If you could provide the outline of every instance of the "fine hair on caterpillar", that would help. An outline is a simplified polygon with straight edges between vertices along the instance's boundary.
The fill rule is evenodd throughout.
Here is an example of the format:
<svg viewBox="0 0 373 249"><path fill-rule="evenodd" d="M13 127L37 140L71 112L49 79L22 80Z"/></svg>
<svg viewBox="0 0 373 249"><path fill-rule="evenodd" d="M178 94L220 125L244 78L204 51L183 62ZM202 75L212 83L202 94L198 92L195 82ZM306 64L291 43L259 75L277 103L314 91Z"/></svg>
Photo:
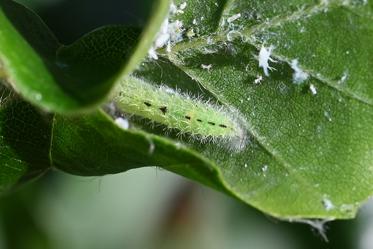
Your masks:
<svg viewBox="0 0 373 249"><path fill-rule="evenodd" d="M113 99L117 107L123 112L147 119L153 123L162 125L168 130L172 132L176 132L176 136L182 139L188 138L203 143L213 143L222 144L231 149L240 151L246 146L246 136L245 126L238 112L230 108L219 105L213 104L209 101L204 101L200 98L191 96L185 93L181 93L165 86L157 87L134 77L129 77L121 82L118 91L118 95Z"/></svg>

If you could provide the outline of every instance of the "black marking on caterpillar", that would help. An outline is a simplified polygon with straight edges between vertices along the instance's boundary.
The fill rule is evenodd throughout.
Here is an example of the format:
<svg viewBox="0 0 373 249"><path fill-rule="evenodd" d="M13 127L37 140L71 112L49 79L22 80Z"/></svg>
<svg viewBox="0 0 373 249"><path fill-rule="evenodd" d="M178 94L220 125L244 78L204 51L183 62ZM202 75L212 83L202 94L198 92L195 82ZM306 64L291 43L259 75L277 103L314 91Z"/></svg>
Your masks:
<svg viewBox="0 0 373 249"><path fill-rule="evenodd" d="M165 116L167 113L167 106L163 106L159 108L158 108ZM208 124L214 126L218 125L217 124L213 122L209 121L207 121L207 123ZM152 108L152 104L146 101L147 102L144 102L145 105L150 108L151 106ZM218 126L222 128L227 128L229 127L223 124L219 124ZM189 116L186 116L184 117L188 120L192 120L193 119ZM206 122L206 121L200 120L202 119L197 119L198 122Z"/></svg>
<svg viewBox="0 0 373 249"><path fill-rule="evenodd" d="M176 92L169 88L163 87L156 87L136 78L130 77L124 80L120 86L119 94L114 100L119 108L126 113L134 114L164 125L169 128L178 130L180 134L188 134L197 139L204 141L227 141L231 144L233 148L242 150L246 143L246 134L243 128L245 123L238 118L237 112L230 109L228 110L210 103L206 103L201 100L192 97L188 95Z"/></svg>
<svg viewBox="0 0 373 249"><path fill-rule="evenodd" d="M160 107L159 109L165 116L168 110L166 106L162 106L164 107Z"/></svg>

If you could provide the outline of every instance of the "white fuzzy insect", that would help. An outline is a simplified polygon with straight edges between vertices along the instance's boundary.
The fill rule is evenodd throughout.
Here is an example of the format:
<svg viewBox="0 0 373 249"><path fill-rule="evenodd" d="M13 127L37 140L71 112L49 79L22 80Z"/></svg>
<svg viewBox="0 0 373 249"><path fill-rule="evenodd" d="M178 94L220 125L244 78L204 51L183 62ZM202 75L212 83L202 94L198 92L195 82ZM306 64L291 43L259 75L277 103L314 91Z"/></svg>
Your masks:
<svg viewBox="0 0 373 249"><path fill-rule="evenodd" d="M298 59L295 59L291 61L291 66L294 71L293 76L293 82L298 84L301 83L302 83L309 78L309 75L300 68L299 65Z"/></svg>
<svg viewBox="0 0 373 249"><path fill-rule="evenodd" d="M156 50L162 48L166 46L166 50L168 53L171 52L171 45L180 41L183 39L184 28L183 27L183 22L179 20L176 20L170 23L170 19L177 14L182 14L187 6L186 2L181 4L179 10L175 4L171 4L170 7L169 15L164 21L157 35L152 47L148 50L148 56L152 59L157 60L158 56Z"/></svg>
<svg viewBox="0 0 373 249"><path fill-rule="evenodd" d="M121 117L120 117L116 119L115 118L115 123L121 128L126 130L129 129L130 126L129 123L128 119L125 119Z"/></svg>
<svg viewBox="0 0 373 249"><path fill-rule="evenodd" d="M312 94L312 95L316 95L317 93L317 88L312 84L310 84L310 90Z"/></svg>
<svg viewBox="0 0 373 249"><path fill-rule="evenodd" d="M207 65L205 64L201 64L201 68L206 70L209 71L211 70L212 66L212 64Z"/></svg>
<svg viewBox="0 0 373 249"><path fill-rule="evenodd" d="M228 18L227 21L228 23L232 23L233 22L241 17L241 14L239 13L237 14L236 14Z"/></svg>
<svg viewBox="0 0 373 249"><path fill-rule="evenodd" d="M263 77L260 75L259 74L255 80L254 79L254 84L259 84L263 81Z"/></svg>
<svg viewBox="0 0 373 249"><path fill-rule="evenodd" d="M272 50L273 52L274 47L272 45L268 48L262 46L258 57L259 63L259 67L263 68L264 73L268 78L269 74L269 70L273 70L275 69L269 66L269 61L274 62L274 63L278 61L272 59L271 56Z"/></svg>

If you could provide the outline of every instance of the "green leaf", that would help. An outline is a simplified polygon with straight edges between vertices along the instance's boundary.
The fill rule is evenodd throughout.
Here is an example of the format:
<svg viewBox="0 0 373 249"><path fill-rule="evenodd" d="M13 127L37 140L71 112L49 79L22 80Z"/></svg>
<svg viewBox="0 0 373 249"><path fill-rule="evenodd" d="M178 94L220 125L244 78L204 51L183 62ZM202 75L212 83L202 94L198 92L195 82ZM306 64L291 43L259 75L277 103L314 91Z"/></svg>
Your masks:
<svg viewBox="0 0 373 249"><path fill-rule="evenodd" d="M158 51L162 58L158 61L146 62L134 75L151 84L175 85L196 95L201 93L199 85L212 94L219 103L238 110L246 122L245 128L250 139L244 150L234 151L216 143L203 144L187 139L183 141L210 160L196 167L172 167L173 171L214 186L271 215L283 218L350 218L354 216L358 208L373 192L373 169L372 165L373 127L372 88L369 84L373 79L370 59L373 55L372 4L361 1L325 1L321 3L310 1L237 1L188 1L184 13L175 15L170 21L183 20L185 32L184 40L173 46L172 52ZM74 136L89 142L67 145L68 139L62 139L69 131L62 132L55 153L64 155L57 165L76 165L66 170L87 175L111 173L146 165L158 165L169 170L170 160L179 160L178 149L165 140L156 145L164 154L163 158L152 157L137 161L127 157L136 150L147 151L148 141L143 138L131 146L132 140L121 138L136 131L119 130L123 135L108 135L113 128L109 120L93 127L85 119L82 126L69 119L60 125L66 129L80 130ZM269 62L274 69L267 77L259 66L257 56L262 46L268 49L274 45L272 57L278 62ZM161 130L147 126L145 122L132 119L135 124L152 133L164 134ZM213 177L208 173L193 177L191 172L206 168L212 168L218 177ZM294 80L294 70L310 75L305 81L300 83ZM115 146L106 153L106 146ZM83 162L78 159L88 153ZM197 155L187 150L185 154ZM87 139L94 133L95 139ZM175 141L181 139L170 135ZM112 169L107 165L117 165ZM166 149L162 143L169 144ZM180 7L181 1L175 4Z"/></svg>
<svg viewBox="0 0 373 249"><path fill-rule="evenodd" d="M50 138L51 122L51 118L42 114L26 103L16 99L8 90L1 89L0 126L0 145L1 149L0 158L0 194L14 187L20 182L37 177L46 171L50 166L50 160L49 155L51 136Z"/></svg>
<svg viewBox="0 0 373 249"><path fill-rule="evenodd" d="M371 104L373 75L371 70L373 51L372 5L362 1L330 1L316 4L312 1L237 1L230 1L207 1L203 3L206 8L215 9L209 17L199 11L199 1L189 1L184 15L174 17L182 20L187 30L203 27L196 36L178 43L164 60L180 69L177 73L189 77L215 95L220 102L239 110L247 122L247 131L251 139L245 150L234 153L214 145L196 146L196 150L215 162L222 174L224 184L240 199L272 215L285 218L351 218L358 208L373 192L372 152L373 144L373 109ZM279 62L269 64L276 69L266 77L256 58L262 46L267 47L274 46L272 57ZM296 58L299 62L299 67L311 76L301 84L294 82L291 64ZM146 69L137 74L149 82L160 82ZM209 70L203 69L202 65L211 65ZM218 12L221 18L211 18ZM165 78L161 81L166 85L169 79ZM171 73L163 71L163 75Z"/></svg>
<svg viewBox="0 0 373 249"><path fill-rule="evenodd" d="M148 19L148 23L143 29L120 26L107 27L96 30L69 46L61 46L39 17L24 7L10 0L0 0L0 53L1 77L21 95L30 102L47 110L66 113L92 108L103 102L119 79L133 70L136 66L145 56L157 31L162 23L168 8L168 0L155 1L152 7L153 13Z"/></svg>
<svg viewBox="0 0 373 249"><path fill-rule="evenodd" d="M131 117L131 128L126 130L117 126L111 117L101 111L74 117L56 115L54 119L51 155L54 166L69 173L86 176L112 174L136 168L155 165L190 178L229 194L273 216L290 219L299 218L350 218L354 216L358 208L373 192L373 125L372 88L369 84L373 79L371 68L373 29L372 20L373 4L365 1L323 1L319 3L304 0L280 1L204 1L190 0L181 12L171 17L170 21L182 20L184 27L183 39L173 46L170 53L160 48L158 61L144 61L141 67L132 75L149 84L170 86L195 95L202 95L201 100L210 97L219 104L237 110L244 121L243 127L249 140L243 150L235 150L219 142L203 143L194 138L179 137L171 131L165 134L164 127L155 127L147 120ZM73 65L66 74L74 74L88 69L80 64L74 64L77 58L85 58L85 48L78 43L59 50L59 61ZM267 77L257 61L260 51L269 50L273 46L272 56L277 62L268 61L273 69ZM303 82L294 78L294 72L303 73ZM94 68L98 65L91 57L87 57ZM109 55L111 61L119 60L116 55ZM175 5L180 6L184 1L177 1ZM88 36L81 41L91 41Z"/></svg>

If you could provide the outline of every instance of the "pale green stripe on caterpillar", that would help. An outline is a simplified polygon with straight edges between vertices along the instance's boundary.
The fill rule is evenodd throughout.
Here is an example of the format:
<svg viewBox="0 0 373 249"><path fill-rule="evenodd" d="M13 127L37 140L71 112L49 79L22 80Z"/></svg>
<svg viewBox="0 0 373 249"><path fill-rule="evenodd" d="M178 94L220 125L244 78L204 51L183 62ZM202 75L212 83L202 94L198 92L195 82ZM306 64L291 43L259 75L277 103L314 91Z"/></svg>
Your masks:
<svg viewBox="0 0 373 249"><path fill-rule="evenodd" d="M122 110L123 112L140 116L164 125L169 128L176 129L182 134L188 134L195 138L205 141L212 141L223 140L239 144L234 144L234 148L242 148L245 143L245 134L239 123L238 119L234 117L234 111L228 111L223 108L190 96L189 95L180 93L164 86L158 87L154 86L134 77L129 77L122 81L119 87L118 95L114 100L118 108Z"/></svg>

